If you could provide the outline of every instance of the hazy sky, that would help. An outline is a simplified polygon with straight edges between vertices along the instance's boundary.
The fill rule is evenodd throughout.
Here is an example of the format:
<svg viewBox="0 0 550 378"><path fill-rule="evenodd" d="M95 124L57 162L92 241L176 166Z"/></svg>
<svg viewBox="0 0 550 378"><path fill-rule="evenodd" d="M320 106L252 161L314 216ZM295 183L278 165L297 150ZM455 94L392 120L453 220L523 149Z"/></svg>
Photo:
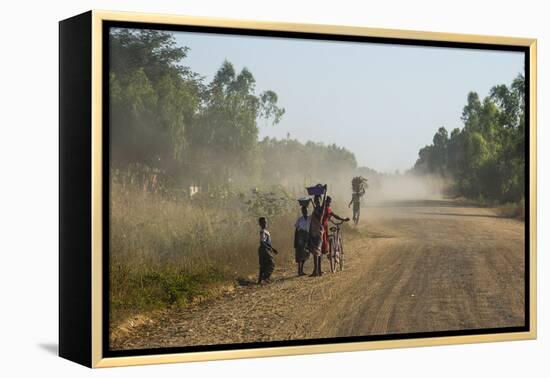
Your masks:
<svg viewBox="0 0 550 378"><path fill-rule="evenodd" d="M286 138L287 134L303 142L310 140L344 146L355 154L359 164L384 172L407 169L414 165L419 149L429 143L438 127L445 126L449 131L462 125L460 118L469 91L476 91L482 98L487 95L491 87L497 84L510 84L517 74L524 72L524 55L519 52L499 52L483 50L456 49L305 40L263 37L236 36L175 32L177 44L190 47L190 52L184 63L210 81L225 59L233 63L237 72L246 66L255 77L257 93L269 89L278 93L280 105L287 110L281 122L274 126L260 121L260 136Z"/></svg>

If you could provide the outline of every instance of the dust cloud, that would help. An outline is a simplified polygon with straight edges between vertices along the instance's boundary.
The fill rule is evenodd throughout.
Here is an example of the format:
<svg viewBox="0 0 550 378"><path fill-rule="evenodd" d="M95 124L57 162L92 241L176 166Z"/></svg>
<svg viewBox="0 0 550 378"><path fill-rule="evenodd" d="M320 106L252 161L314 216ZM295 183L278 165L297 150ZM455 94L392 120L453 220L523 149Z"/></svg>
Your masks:
<svg viewBox="0 0 550 378"><path fill-rule="evenodd" d="M450 185L450 181L437 176L429 175L420 176L414 175L390 175L379 177L376 184L369 188L370 189L367 193L369 202L401 201L402 200L434 200L443 199L446 192Z"/></svg>

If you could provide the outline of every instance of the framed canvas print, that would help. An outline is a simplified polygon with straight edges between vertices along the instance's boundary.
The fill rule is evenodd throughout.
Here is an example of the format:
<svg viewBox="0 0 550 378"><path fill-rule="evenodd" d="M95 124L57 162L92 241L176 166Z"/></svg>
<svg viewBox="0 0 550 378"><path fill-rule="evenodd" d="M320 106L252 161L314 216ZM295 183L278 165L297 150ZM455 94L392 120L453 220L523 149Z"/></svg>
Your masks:
<svg viewBox="0 0 550 378"><path fill-rule="evenodd" d="M452 34L325 25L273 23L178 16L91 11L60 22L60 189L59 352L62 357L90 367L99 367L527 339L536 338L536 39Z"/></svg>

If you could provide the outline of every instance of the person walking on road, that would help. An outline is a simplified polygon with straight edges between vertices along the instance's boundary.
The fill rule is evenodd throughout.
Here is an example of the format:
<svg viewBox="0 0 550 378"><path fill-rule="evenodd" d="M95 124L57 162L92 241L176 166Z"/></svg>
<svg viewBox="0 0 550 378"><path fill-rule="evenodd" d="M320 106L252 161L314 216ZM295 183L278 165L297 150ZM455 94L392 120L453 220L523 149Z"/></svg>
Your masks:
<svg viewBox="0 0 550 378"><path fill-rule="evenodd" d="M353 191L351 200L349 204L348 205L348 209L353 203L353 214L352 218L355 225L357 225L359 220L360 214L360 202L361 194L359 193L354 192Z"/></svg>

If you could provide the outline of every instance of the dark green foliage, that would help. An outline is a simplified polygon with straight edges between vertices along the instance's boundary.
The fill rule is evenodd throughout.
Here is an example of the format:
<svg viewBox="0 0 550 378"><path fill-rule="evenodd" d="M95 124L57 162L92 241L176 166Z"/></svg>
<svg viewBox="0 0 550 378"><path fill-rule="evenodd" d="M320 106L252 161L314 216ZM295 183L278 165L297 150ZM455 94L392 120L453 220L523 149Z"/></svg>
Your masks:
<svg viewBox="0 0 550 378"><path fill-rule="evenodd" d="M510 86L499 85L492 88L488 97L481 101L475 92L469 93L462 115L464 126L462 130L454 129L449 137L447 131L444 127L439 128L433 139L433 144L421 149L414 170L418 174L435 174L454 179L456 193L466 197L499 202L518 202L524 197L525 141L525 126L524 77L519 75Z"/></svg>

